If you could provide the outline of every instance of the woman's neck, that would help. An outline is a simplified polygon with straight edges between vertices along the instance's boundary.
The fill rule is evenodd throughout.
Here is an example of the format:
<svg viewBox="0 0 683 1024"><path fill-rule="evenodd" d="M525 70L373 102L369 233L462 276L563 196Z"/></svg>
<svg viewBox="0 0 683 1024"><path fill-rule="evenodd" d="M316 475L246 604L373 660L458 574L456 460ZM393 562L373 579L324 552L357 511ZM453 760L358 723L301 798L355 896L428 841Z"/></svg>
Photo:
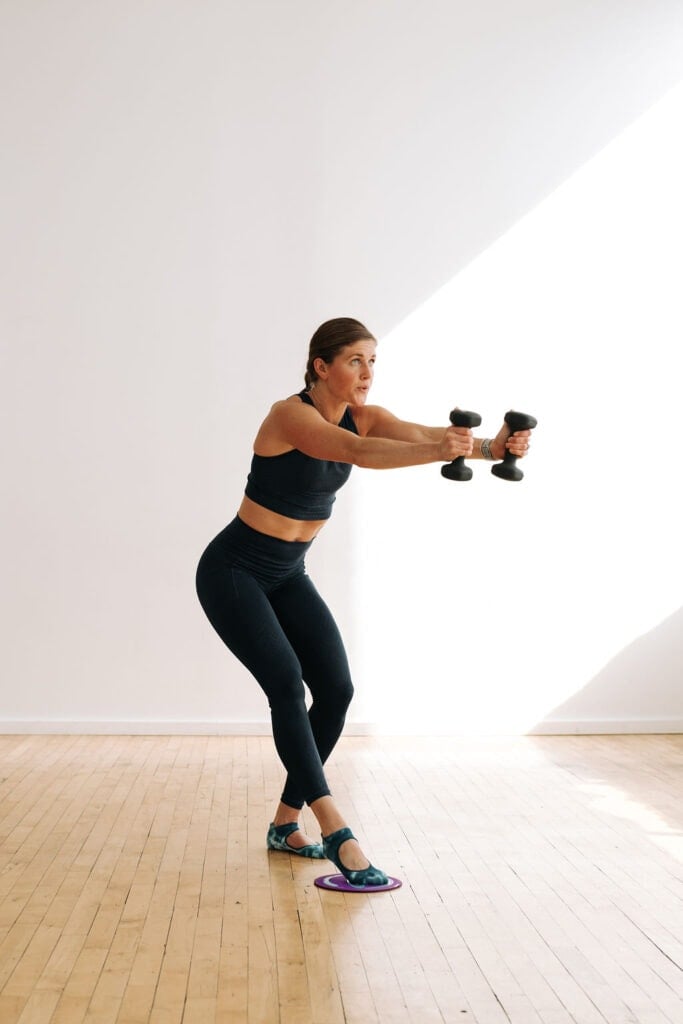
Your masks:
<svg viewBox="0 0 683 1024"><path fill-rule="evenodd" d="M340 400L329 394L326 388L319 382L311 387L308 393L315 408L325 420L336 425L340 422L343 417L347 407L347 402L340 402Z"/></svg>

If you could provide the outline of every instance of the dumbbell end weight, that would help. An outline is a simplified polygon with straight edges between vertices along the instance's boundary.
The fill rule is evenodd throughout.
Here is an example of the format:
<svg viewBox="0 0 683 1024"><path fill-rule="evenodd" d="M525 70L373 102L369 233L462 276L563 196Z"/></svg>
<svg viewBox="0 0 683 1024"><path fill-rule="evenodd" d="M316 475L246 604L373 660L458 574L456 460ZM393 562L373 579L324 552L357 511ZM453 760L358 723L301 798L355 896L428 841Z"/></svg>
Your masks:
<svg viewBox="0 0 683 1024"><path fill-rule="evenodd" d="M510 481L521 481L524 475L521 469L514 465L508 457L510 453L506 453L503 462L494 465L491 469L492 474L502 479ZM516 458L511 456L516 460Z"/></svg>
<svg viewBox="0 0 683 1024"><path fill-rule="evenodd" d="M502 479L516 482L522 480L524 475L522 471L517 465L517 456L506 450L503 461L492 466L491 470L492 474ZM512 433L522 430L533 429L537 426L536 418L528 414L511 410L506 413L504 420L509 427Z"/></svg>
<svg viewBox="0 0 683 1024"><path fill-rule="evenodd" d="M462 456L451 462L446 464L441 467L441 474L447 479L460 482L464 481L468 481L473 477L473 472L471 468L465 464L464 457Z"/></svg>

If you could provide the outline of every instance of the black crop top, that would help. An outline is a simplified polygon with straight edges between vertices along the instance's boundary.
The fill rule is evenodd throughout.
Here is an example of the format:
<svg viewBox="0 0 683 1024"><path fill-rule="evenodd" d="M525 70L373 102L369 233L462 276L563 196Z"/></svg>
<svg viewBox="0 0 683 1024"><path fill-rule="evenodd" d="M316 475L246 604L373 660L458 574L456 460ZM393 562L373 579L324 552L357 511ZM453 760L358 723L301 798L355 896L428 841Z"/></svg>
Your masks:
<svg viewBox="0 0 683 1024"><path fill-rule="evenodd" d="M347 463L316 459L294 449L279 455L267 457L254 454L245 490L246 496L263 507L290 518L307 521L325 520L330 517L336 493L349 477L353 465ZM348 406L338 427L359 434ZM298 396L307 404L314 405L307 391L301 391Z"/></svg>

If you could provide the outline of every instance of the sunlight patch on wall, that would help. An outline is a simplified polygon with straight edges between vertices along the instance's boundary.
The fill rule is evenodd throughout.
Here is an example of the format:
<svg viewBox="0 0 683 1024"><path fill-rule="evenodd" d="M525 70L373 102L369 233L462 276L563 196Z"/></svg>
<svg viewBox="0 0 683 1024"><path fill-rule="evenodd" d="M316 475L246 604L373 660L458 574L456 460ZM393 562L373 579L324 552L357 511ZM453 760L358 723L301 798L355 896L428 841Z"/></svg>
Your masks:
<svg viewBox="0 0 683 1024"><path fill-rule="evenodd" d="M445 481L435 465L388 473L360 472L354 484L355 541L354 590L359 627L355 672L359 690L355 718L377 722L380 729L434 732L525 731L590 682L611 658L683 604L678 457L680 386L676 358L683 334L681 283L683 276L683 87L676 88L381 341L372 401L419 423L445 423L453 405L477 410L484 419L478 434L493 435L509 407L531 412L540 420L522 483L509 484L492 477L486 464L474 463L474 480L466 485ZM657 687L655 664L646 686ZM618 717L618 708L605 707L605 717Z"/></svg>

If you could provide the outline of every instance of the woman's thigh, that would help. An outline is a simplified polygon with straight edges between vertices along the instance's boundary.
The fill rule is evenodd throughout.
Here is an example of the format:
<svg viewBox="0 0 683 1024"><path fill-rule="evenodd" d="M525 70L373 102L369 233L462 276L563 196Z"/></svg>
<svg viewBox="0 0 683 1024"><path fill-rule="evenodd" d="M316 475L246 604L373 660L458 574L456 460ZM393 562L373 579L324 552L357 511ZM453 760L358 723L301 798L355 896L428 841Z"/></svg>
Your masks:
<svg viewBox="0 0 683 1024"><path fill-rule="evenodd" d="M269 596L275 614L300 663L303 677L315 699L320 690L340 689L352 692L349 666L344 644L338 627L330 610L307 575L303 575L294 580L281 586Z"/></svg>
<svg viewBox="0 0 683 1024"><path fill-rule="evenodd" d="M289 698L301 699L303 695L302 666L267 596L256 581L243 570L226 567L220 571L202 571L201 565L197 577L197 591L200 602L211 624L226 645L255 677L271 702Z"/></svg>

